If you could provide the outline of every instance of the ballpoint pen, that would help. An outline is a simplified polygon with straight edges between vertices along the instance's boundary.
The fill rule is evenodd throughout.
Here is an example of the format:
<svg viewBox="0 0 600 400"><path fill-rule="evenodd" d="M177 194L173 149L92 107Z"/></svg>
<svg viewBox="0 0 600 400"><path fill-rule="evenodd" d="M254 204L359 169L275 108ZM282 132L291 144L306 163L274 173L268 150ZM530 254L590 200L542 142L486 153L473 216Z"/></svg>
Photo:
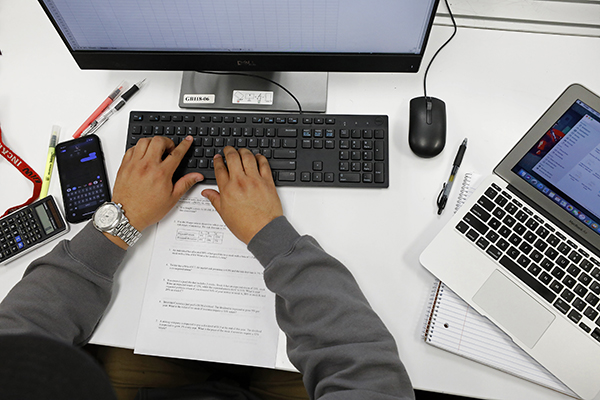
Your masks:
<svg viewBox="0 0 600 400"><path fill-rule="evenodd" d="M54 125L52 129L47 158L46 165L43 178L42 186L40 194L39 199L45 198L48 194L48 191L53 169L55 158L55 149L61 129L60 126Z"/></svg>
<svg viewBox="0 0 600 400"><path fill-rule="evenodd" d="M450 176L447 183L445 183L438 197L437 202L438 210L437 212L440 216L445 207L457 172L460 166L467 147L467 139L465 138L459 148L456 156L454 160Z"/></svg>
<svg viewBox="0 0 600 400"><path fill-rule="evenodd" d="M83 136L91 134L98 130L110 117L121 109L127 102L130 98L140 90L144 83L146 79L143 80L135 84L122 95L120 99L103 113L85 129L82 133Z"/></svg>
<svg viewBox="0 0 600 400"><path fill-rule="evenodd" d="M73 135L73 138L77 138L80 137L82 132L107 109L110 104L120 95L123 88L122 82L116 89L112 91L109 95L93 113L86 120L77 130Z"/></svg>

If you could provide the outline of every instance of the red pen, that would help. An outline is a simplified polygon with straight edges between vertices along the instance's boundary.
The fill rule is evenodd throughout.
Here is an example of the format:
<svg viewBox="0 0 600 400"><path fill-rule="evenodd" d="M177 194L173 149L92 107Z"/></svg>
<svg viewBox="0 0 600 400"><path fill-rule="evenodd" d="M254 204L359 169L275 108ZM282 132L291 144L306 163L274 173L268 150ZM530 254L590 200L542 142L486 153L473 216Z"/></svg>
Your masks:
<svg viewBox="0 0 600 400"><path fill-rule="evenodd" d="M80 137L82 132L101 114L105 111L108 106L119 96L123 88L122 82L115 90L110 93L110 94L101 104L82 125L78 129L73 135L73 138L77 138Z"/></svg>

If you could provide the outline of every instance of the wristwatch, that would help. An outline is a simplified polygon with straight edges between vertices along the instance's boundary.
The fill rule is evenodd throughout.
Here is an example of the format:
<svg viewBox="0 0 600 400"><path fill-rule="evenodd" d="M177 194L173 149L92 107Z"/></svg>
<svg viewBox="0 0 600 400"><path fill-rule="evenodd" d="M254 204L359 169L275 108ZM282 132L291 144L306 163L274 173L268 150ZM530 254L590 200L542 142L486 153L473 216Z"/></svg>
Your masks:
<svg viewBox="0 0 600 400"><path fill-rule="evenodd" d="M133 246L142 235L139 231L130 224L120 204L112 202L104 202L95 212L93 216L93 226L101 232L105 232L120 238L129 246Z"/></svg>

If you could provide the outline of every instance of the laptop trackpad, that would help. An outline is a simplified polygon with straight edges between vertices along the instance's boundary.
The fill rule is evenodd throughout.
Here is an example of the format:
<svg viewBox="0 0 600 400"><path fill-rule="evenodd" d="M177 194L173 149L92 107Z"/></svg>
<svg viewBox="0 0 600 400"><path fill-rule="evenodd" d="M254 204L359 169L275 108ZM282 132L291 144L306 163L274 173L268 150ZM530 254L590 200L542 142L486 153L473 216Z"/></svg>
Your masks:
<svg viewBox="0 0 600 400"><path fill-rule="evenodd" d="M475 295L472 300L478 305L491 317L500 324L503 325L503 329L515 336L531 349L556 317L537 301L496 269Z"/></svg>

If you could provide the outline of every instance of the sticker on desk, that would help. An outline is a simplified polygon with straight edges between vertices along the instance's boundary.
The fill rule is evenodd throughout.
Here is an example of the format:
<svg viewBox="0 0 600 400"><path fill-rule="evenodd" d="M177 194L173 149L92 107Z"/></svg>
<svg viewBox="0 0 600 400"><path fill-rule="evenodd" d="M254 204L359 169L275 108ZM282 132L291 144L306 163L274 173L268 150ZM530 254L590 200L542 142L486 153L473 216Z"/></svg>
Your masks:
<svg viewBox="0 0 600 400"><path fill-rule="evenodd" d="M265 91L255 91L233 90L233 96L232 103L237 104L254 104L273 105L273 92Z"/></svg>
<svg viewBox="0 0 600 400"><path fill-rule="evenodd" d="M183 103L186 104L214 104L215 102L215 95L213 94L184 94L183 97Z"/></svg>
<svg viewBox="0 0 600 400"><path fill-rule="evenodd" d="M213 244L223 244L223 233L219 232L204 231L189 229L178 229L176 235L176 240L184 242L204 243Z"/></svg>

